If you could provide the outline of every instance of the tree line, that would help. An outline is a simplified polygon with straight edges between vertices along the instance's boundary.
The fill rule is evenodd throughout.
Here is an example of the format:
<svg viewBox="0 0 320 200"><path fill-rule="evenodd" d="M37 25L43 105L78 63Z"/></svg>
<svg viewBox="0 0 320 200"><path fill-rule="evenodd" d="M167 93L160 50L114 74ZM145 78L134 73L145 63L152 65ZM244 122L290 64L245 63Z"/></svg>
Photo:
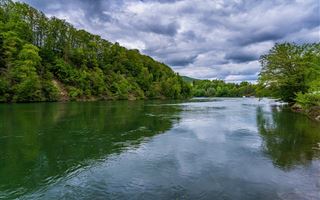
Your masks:
<svg viewBox="0 0 320 200"><path fill-rule="evenodd" d="M150 57L143 55L137 50L129 50L116 43L114 44L96 35L91 34L83 30L78 30L65 21L54 17L48 18L41 12L23 3L16 3L10 0L1 0L0 5L0 102L56 101L63 99L67 100L90 99L129 99L162 98L185 98L191 95L190 86L183 81L181 77L164 64L156 61Z"/></svg>
<svg viewBox="0 0 320 200"><path fill-rule="evenodd" d="M194 80L192 85L192 92L193 96L198 97L231 97L256 96L256 85L248 82L244 81L239 84L235 83L227 83L222 80Z"/></svg>

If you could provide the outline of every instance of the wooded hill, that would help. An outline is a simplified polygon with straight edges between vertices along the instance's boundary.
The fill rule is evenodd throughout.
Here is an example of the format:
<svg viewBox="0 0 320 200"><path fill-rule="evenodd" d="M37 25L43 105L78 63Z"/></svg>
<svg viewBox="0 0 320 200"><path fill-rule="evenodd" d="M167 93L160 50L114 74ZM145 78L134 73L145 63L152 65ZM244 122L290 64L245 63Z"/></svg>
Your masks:
<svg viewBox="0 0 320 200"><path fill-rule="evenodd" d="M185 98L191 94L190 86L183 81L181 77L164 64L156 61L150 57L140 54L138 50L128 50L117 43L113 44L97 35L93 35L83 30L78 30L65 21L55 18L47 18L44 14L24 3L16 3L9 0L0 0L0 102L7 102L57 101L62 100L129 99L162 98Z"/></svg>

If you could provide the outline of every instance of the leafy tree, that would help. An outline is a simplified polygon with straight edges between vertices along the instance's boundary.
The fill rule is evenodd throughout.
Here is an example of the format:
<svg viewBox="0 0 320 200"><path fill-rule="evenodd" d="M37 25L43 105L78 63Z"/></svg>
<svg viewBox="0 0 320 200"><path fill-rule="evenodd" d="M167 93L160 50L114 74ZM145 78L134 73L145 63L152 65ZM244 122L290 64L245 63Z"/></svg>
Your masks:
<svg viewBox="0 0 320 200"><path fill-rule="evenodd" d="M37 73L37 68L40 64L41 60L40 56L38 54L39 49L31 44L26 44L20 52L18 56L18 60L16 61L15 66L10 69L10 75L12 79L13 89L13 101L42 101L41 92L41 83L40 78Z"/></svg>
<svg viewBox="0 0 320 200"><path fill-rule="evenodd" d="M1 37L2 42L1 51L1 59L4 64L6 67L10 67L17 56L18 53L21 47L22 40L20 39L16 33L12 31L8 31L8 32L1 33L0 37Z"/></svg>
<svg viewBox="0 0 320 200"><path fill-rule="evenodd" d="M270 50L268 54L262 56L260 60L262 67L259 79L259 92L266 93L270 95L292 103L297 102L304 107L307 108L320 105L320 97L319 93L320 89L320 43L298 45L289 43L285 43L281 44L277 44Z"/></svg>
<svg viewBox="0 0 320 200"><path fill-rule="evenodd" d="M262 66L262 70L260 74L260 83L275 90L275 95L283 100L291 102L295 99L297 92L306 92L308 87L307 88L306 73L306 68L309 68L308 64L309 65L304 56L308 50L309 46L301 46L294 44L286 43L281 44L277 44L270 50L268 54L262 56L260 60Z"/></svg>

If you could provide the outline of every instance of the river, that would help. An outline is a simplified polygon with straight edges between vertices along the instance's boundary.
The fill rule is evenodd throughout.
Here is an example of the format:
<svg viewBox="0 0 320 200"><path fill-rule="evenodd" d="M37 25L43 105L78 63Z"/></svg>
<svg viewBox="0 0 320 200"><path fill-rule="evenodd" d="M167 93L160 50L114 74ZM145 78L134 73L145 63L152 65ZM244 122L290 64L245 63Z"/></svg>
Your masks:
<svg viewBox="0 0 320 200"><path fill-rule="evenodd" d="M316 199L320 198L320 124L310 120L303 115L291 112L284 106L270 99L240 98L202 98L185 101L125 101L15 104L0 104L0 199L154 199Z"/></svg>

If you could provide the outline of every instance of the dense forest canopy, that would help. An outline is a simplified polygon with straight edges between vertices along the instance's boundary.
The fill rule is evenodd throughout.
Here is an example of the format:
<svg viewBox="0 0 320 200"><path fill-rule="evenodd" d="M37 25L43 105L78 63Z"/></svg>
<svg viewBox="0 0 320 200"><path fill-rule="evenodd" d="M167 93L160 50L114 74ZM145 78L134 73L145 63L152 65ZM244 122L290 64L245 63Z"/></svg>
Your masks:
<svg viewBox="0 0 320 200"><path fill-rule="evenodd" d="M156 98L184 98L190 95L190 86L183 81L181 77L164 64L158 62L147 56L140 54L138 50L128 50L117 43L113 44L96 35L91 34L83 30L78 30L65 21L55 18L48 18L42 13L24 3L15 3L10 0L0 0L0 101L7 102L48 101L86 99L133 99Z"/></svg>

